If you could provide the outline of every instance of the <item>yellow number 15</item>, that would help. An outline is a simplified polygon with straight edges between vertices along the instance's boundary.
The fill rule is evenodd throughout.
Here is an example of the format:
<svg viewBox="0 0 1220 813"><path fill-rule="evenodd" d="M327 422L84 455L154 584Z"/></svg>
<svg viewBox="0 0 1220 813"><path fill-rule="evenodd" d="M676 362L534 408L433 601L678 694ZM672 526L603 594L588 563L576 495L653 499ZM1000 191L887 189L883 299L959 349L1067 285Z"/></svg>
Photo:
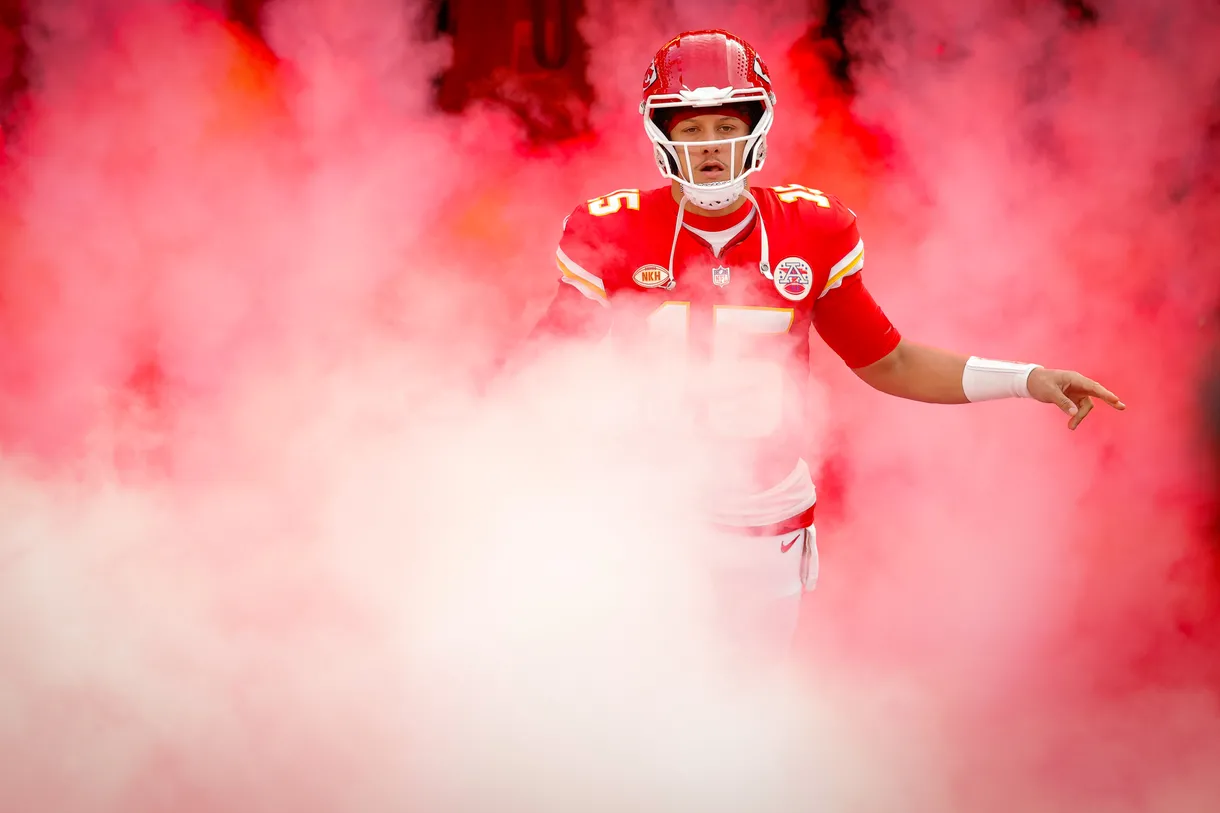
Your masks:
<svg viewBox="0 0 1220 813"><path fill-rule="evenodd" d="M615 191L604 196L587 201L590 215L601 217L619 212L625 204L629 210L638 210L640 206L640 192L636 189L625 189Z"/></svg>
<svg viewBox="0 0 1220 813"><path fill-rule="evenodd" d="M743 354L742 339L789 333L795 321L795 310L788 308L714 305L712 309L713 357L711 366L703 370L702 388L709 403L707 418L711 427L726 438L746 439L766 437L779 429L784 418L785 398L785 368L777 361ZM661 304L649 317L649 329L656 334L685 339L690 335L691 303L669 301Z"/></svg>
<svg viewBox="0 0 1220 813"><path fill-rule="evenodd" d="M823 208L830 208L830 201L823 192L796 184L774 187L780 201L787 204L795 203L798 199L813 202Z"/></svg>

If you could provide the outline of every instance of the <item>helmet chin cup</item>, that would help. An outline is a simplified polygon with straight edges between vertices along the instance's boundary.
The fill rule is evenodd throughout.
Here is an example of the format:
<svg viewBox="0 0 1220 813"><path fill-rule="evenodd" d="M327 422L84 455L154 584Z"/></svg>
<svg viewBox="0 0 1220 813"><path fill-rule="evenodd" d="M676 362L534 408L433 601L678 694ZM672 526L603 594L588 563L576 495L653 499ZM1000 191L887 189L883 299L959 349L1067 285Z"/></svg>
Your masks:
<svg viewBox="0 0 1220 813"><path fill-rule="evenodd" d="M706 210L715 211L726 208L738 200L745 191L745 179L743 177L730 181L726 181L707 184L694 184L683 181L679 182L688 201L698 207Z"/></svg>

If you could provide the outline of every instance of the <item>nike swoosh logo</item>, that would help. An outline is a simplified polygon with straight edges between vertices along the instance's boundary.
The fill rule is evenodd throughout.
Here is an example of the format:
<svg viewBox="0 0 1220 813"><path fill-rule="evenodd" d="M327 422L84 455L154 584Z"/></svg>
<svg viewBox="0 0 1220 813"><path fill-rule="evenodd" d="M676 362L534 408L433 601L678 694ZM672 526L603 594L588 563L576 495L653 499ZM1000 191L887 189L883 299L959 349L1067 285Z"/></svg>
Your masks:
<svg viewBox="0 0 1220 813"><path fill-rule="evenodd" d="M799 532L790 539L785 542L787 543L781 542L781 552L784 553L788 552L803 535L803 532Z"/></svg>

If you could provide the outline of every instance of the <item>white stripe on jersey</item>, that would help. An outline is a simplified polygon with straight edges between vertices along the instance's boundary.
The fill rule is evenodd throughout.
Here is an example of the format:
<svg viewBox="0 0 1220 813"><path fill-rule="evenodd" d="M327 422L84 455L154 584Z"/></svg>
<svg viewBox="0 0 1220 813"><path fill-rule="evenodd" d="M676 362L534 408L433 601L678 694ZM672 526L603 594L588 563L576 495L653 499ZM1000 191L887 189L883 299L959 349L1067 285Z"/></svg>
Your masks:
<svg viewBox="0 0 1220 813"><path fill-rule="evenodd" d="M584 269L568 257L562 249L558 249L556 254L557 264L562 276L561 281L573 286L588 298L597 300L604 305L608 305L603 282L600 278Z"/></svg>
<svg viewBox="0 0 1220 813"><path fill-rule="evenodd" d="M831 268L827 283L819 297L823 296L831 290L841 285L844 278L860 271L863 267L863 257L864 247L862 238L853 249L843 258Z"/></svg>

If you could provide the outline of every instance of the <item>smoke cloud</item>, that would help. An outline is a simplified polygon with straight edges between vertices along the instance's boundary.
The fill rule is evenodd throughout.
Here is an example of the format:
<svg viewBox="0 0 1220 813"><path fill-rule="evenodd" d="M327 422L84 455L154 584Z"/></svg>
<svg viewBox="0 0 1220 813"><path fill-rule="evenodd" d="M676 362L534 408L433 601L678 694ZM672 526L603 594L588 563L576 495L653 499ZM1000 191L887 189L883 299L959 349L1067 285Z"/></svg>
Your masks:
<svg viewBox="0 0 1220 813"><path fill-rule="evenodd" d="M1098 3L1095 22L1074 20L1053 3L878 3L851 27L855 96L835 84L808 36L819 24L801 3L782 4L764 18L734 3L596 6L582 22L596 94L594 139L538 148L508 112L485 104L453 117L432 108L430 81L450 60L449 45L421 34L422 6L282 0L264 10L266 49L198 5L153 2L33 5L34 84L6 147L0 243L0 809L76 811L233 810L832 810L1197 810L1219 796L1215 569L1203 544L1206 497L1193 410L1206 321L1217 298L1213 124L1220 20L1207 4ZM905 336L970 352L1076 368L1120 393L1130 410L1097 413L1069 434L1052 408L1020 402L939 408L887 399L868 390L822 349L813 370L823 576L802 621L799 668L769 662L744 584L726 585L717 569L725 544L697 523L700 478L723 468L660 411L656 359L610 358L597 347L554 346L517 375L486 386L494 360L524 334L553 289L551 252L573 204L613 189L657 183L635 111L640 80L655 47L681 29L709 25L736 30L764 51L781 96L764 183L799 182L837 194L860 215L870 287ZM652 443L659 418L670 443Z"/></svg>

